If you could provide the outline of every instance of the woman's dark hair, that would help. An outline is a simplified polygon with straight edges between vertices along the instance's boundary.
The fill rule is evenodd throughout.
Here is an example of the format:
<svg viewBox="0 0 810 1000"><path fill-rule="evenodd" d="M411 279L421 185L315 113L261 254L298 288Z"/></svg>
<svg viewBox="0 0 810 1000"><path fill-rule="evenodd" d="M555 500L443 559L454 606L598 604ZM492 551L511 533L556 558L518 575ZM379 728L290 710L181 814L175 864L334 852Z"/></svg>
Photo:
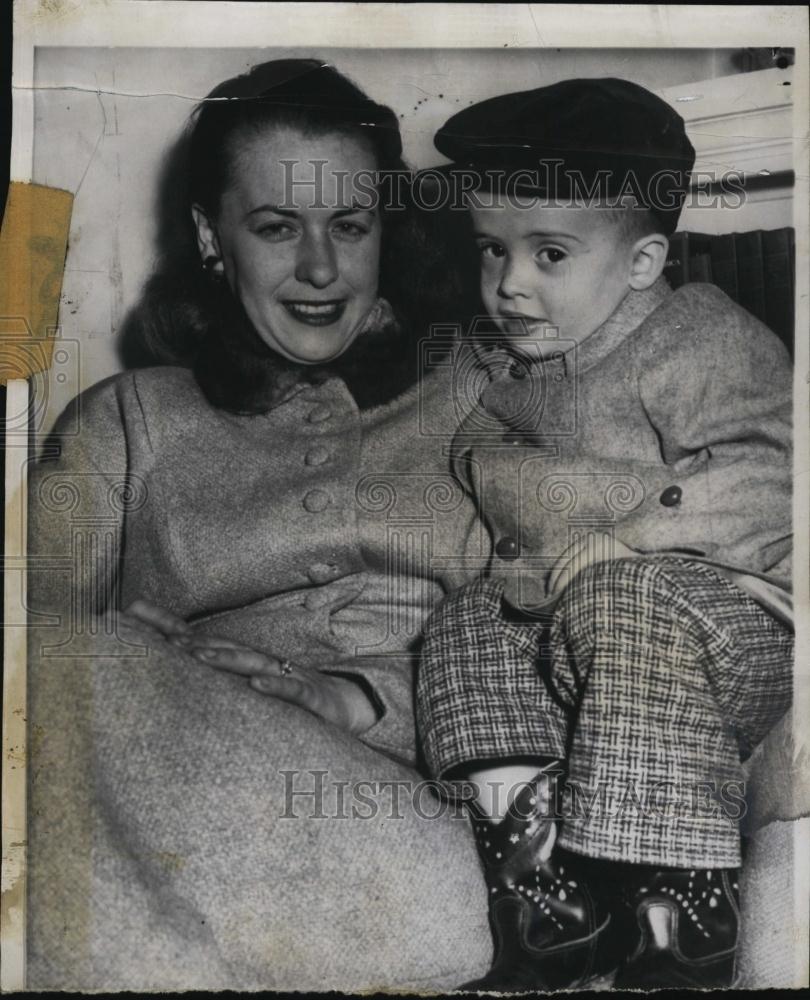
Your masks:
<svg viewBox="0 0 810 1000"><path fill-rule="evenodd" d="M125 333L125 360L190 366L211 404L236 412L258 413L269 409L295 380L323 378L321 366L298 365L277 355L262 341L224 280L214 280L202 269L189 209L195 202L215 218L222 193L228 188L235 156L246 134L283 124L310 134L349 134L365 142L373 151L380 178L406 173L397 118L392 109L374 102L333 67L311 58L270 61L217 86L195 110L164 177L163 246L158 269L147 285L143 299L129 319ZM395 394L417 377L415 344L433 321L447 322L461 272L447 263L453 256L440 239L437 218L420 218L411 204L388 204L381 198L382 235L379 293L391 303L395 319L388 328L359 337L329 369L345 376L361 405L371 405ZM398 197L407 185L389 184L384 187Z"/></svg>
<svg viewBox="0 0 810 1000"><path fill-rule="evenodd" d="M191 200L213 213L231 178L234 139L238 143L248 134L273 126L286 125L310 134L341 133L364 139L372 147L380 172L404 171L400 132L395 114L389 107L374 103L354 84L332 67L314 60L292 59L272 61L253 68L249 73L220 84L196 110L190 139L189 192Z"/></svg>

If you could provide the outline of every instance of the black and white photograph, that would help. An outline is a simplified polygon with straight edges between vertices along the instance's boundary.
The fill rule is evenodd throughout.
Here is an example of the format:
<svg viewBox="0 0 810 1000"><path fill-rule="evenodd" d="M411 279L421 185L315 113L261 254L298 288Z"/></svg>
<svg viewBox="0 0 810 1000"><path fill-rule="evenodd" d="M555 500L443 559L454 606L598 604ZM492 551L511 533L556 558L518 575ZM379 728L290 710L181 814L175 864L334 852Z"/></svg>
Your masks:
<svg viewBox="0 0 810 1000"><path fill-rule="evenodd" d="M10 176L0 239L0 330L5 475L1 991L501 994L600 990L807 988L810 974L810 565L808 8L788 6L165 2L161 0L14 0Z"/></svg>

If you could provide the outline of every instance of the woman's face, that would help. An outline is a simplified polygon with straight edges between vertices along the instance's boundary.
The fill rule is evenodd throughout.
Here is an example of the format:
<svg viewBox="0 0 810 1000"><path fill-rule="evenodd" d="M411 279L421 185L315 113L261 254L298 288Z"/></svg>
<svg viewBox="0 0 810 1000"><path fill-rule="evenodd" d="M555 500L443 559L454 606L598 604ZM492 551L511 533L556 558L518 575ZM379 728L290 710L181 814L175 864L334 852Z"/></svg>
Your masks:
<svg viewBox="0 0 810 1000"><path fill-rule="evenodd" d="M276 352L297 363L325 363L340 356L354 340L377 297L381 232L378 210L362 210L351 203L352 179L362 170L366 177L377 168L372 150L360 140L339 133L307 135L292 127L273 126L241 139L232 157L229 186L222 195L217 217L209 220L197 207L194 212L203 257L211 253L221 259L226 279L263 341Z"/></svg>

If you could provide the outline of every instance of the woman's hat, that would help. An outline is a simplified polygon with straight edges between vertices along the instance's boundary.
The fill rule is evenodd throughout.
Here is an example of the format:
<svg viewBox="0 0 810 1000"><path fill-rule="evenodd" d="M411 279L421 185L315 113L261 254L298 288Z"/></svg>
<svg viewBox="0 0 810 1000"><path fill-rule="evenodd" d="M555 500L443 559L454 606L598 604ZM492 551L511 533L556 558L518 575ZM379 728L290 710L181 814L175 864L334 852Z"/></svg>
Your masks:
<svg viewBox="0 0 810 1000"><path fill-rule="evenodd" d="M484 184L528 189L551 198L612 198L629 193L658 216L665 232L674 232L696 156L680 115L667 103L643 87L624 79L572 79L537 89L498 96L465 109L450 118L434 137L437 149L453 161L453 167L480 173Z"/></svg>

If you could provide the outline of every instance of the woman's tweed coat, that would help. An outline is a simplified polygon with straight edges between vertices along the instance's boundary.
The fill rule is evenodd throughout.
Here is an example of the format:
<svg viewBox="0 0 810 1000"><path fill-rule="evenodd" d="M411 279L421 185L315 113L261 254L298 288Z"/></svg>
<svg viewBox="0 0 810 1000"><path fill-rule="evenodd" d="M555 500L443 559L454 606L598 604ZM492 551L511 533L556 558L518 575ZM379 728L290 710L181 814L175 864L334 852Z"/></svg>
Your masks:
<svg viewBox="0 0 810 1000"><path fill-rule="evenodd" d="M468 576L489 558L489 542L470 501L449 474L448 445L457 422L447 368L440 369L387 405L361 412L341 379L299 386L266 416L235 416L209 407L188 370L161 368L123 373L81 395L60 421L61 457L40 464L31 477L31 712L29 988L39 989L367 989L385 985L448 988L486 967L489 943L474 851L463 819L429 819L437 804L426 791L414 807L409 793L389 783L416 780L411 656L424 616L463 575L441 568L469 555ZM304 664L362 675L379 703L382 718L360 741L299 709L251 691L243 679L210 669L161 639L125 646L99 609L140 597L167 607L204 628ZM354 793L362 781L390 784L364 796L377 805L355 805Z"/></svg>

